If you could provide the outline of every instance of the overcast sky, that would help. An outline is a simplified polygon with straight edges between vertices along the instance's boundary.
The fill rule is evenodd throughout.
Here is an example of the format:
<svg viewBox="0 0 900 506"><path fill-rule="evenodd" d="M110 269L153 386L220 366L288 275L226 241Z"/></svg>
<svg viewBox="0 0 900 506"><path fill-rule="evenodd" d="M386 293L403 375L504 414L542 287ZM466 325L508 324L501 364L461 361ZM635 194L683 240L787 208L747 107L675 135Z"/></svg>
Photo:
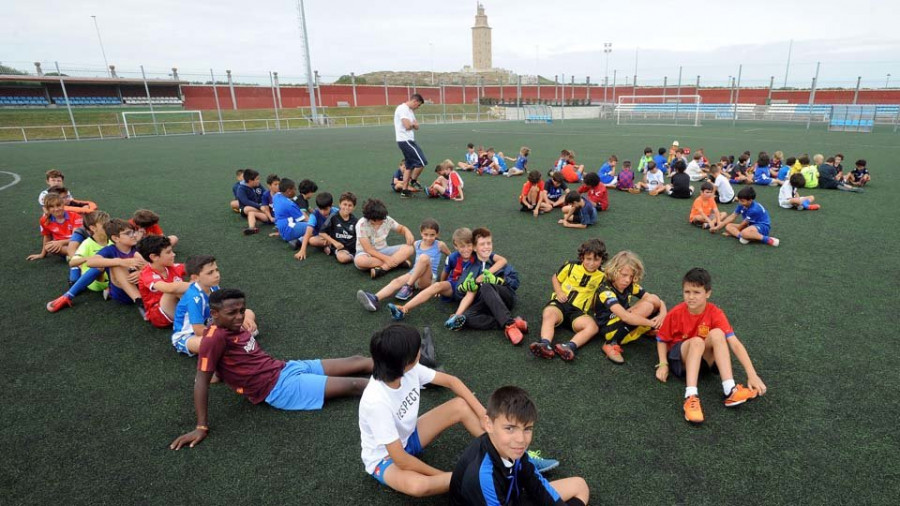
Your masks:
<svg viewBox="0 0 900 506"><path fill-rule="evenodd" d="M605 70L603 42L613 43L609 61L610 80L615 69L619 83L635 74L636 48L638 84L661 84L665 75L673 86L682 65L684 83L693 83L700 74L705 84L725 83L743 62L742 81L747 85L766 84L774 74L777 86L784 82L790 39L794 40L788 84L809 86L817 61L822 61L820 84L854 86L857 74L864 77L863 85L884 87L888 72L900 86L900 37L897 26L900 4L897 0L756 0L743 2L635 0L631 1L573 0L554 2L527 0L486 0L484 4L492 31L494 65L523 74L562 75L602 82ZM108 60L124 72L138 72L142 63L150 73L165 73L175 65L184 77L232 68L236 77L264 76L269 70L279 71L284 81L303 80L304 70L296 0L189 0L87 0L81 1L22 0L5 2L0 34L0 62L32 72L32 61L60 62L65 72L74 68L103 71L103 59L91 15L96 15ZM328 81L353 71L358 74L378 70L419 70L456 71L471 63L471 32L477 3L450 1L306 0L312 65Z"/></svg>

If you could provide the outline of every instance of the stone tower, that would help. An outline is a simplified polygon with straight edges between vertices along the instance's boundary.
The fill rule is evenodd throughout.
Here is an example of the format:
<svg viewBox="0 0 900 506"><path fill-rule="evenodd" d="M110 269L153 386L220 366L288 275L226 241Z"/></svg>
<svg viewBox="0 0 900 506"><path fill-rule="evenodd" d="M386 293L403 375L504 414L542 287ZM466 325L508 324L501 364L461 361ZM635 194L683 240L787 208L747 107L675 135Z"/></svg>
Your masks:
<svg viewBox="0 0 900 506"><path fill-rule="evenodd" d="M492 66L491 28L488 24L487 16L485 15L483 5L479 2L477 5L477 13L475 19L475 24L472 28L472 36L473 66L476 71L490 70Z"/></svg>

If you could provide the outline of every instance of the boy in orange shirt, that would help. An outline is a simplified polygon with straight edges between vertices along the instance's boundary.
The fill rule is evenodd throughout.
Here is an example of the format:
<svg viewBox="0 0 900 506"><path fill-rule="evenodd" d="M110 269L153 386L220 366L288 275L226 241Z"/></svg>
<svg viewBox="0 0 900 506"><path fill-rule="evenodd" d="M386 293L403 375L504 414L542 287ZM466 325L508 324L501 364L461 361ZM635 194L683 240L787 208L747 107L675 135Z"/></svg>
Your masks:
<svg viewBox="0 0 900 506"><path fill-rule="evenodd" d="M718 211L715 198L715 188L713 184L707 181L701 185L701 195L694 202L691 209L689 219L690 223L694 225L710 231L713 233L722 227L721 222L725 218L726 213Z"/></svg>
<svg viewBox="0 0 900 506"><path fill-rule="evenodd" d="M519 197L520 211L525 212L532 212L536 218L540 212L546 213L553 209L546 197L546 193L540 172L536 170L533 170L528 173L527 180L523 185L522 191Z"/></svg>

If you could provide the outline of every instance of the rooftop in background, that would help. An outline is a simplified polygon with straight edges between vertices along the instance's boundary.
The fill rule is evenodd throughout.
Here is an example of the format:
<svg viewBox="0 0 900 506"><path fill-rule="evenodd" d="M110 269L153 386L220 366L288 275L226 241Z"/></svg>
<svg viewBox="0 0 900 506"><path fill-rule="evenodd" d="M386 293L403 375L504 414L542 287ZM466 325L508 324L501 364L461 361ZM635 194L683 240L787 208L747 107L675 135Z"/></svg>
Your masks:
<svg viewBox="0 0 900 506"><path fill-rule="evenodd" d="M143 79L129 78L112 78L64 76L63 77L66 82L82 84L89 84L93 85L98 84L104 85L117 84L143 84ZM39 83L58 83L60 78L58 76L8 75L0 75L0 83L18 82ZM171 79L149 78L146 80L155 84L170 84L175 85L184 84L188 84L188 81Z"/></svg>

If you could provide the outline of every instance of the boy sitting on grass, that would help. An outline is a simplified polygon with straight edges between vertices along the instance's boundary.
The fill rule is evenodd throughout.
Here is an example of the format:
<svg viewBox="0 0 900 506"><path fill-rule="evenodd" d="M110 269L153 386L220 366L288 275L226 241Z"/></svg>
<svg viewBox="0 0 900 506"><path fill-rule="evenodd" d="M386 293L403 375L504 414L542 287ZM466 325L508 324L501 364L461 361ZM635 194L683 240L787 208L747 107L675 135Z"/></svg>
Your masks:
<svg viewBox="0 0 900 506"><path fill-rule="evenodd" d="M316 208L310 213L306 228L301 242L300 249L294 256L297 260L302 260L306 258L308 245L323 249L328 246L328 242L324 237L319 234L326 221L333 215L338 213L338 208L333 207L333 196L328 192L322 192L316 195Z"/></svg>
<svg viewBox="0 0 900 506"><path fill-rule="evenodd" d="M333 254L339 263L344 264L352 262L355 254L356 238L356 224L358 220L353 213L358 198L351 192L345 192L340 195L338 212L329 216L320 230L320 235L327 243L323 251L328 255Z"/></svg>
<svg viewBox="0 0 900 506"><path fill-rule="evenodd" d="M137 245L137 249L141 256L149 262L141 270L138 286L144 306L146 318L155 328L172 328L176 307L182 295L189 288L189 283L184 281L185 273L184 264L175 264L175 255L168 237L158 235L144 236Z"/></svg>
<svg viewBox="0 0 900 506"><path fill-rule="evenodd" d="M534 356L550 359L557 355L568 361L575 358L575 351L593 338L599 329L590 313L596 293L604 277L604 273L600 268L607 258L605 243L599 239L591 239L582 243L578 250L578 262L566 262L551 278L553 291L550 302L543 308L540 340L530 344L529 349ZM567 344L552 344L556 327L561 325L570 329L575 333Z"/></svg>
<svg viewBox="0 0 900 506"><path fill-rule="evenodd" d="M453 170L453 165L451 160L447 159L440 163L434 170L438 175L434 182L429 186L428 195L431 198L442 198L460 201L464 200L463 188L464 184L461 178L457 172Z"/></svg>
<svg viewBox="0 0 900 506"><path fill-rule="evenodd" d="M549 482L540 474L552 468L547 467L539 471L534 458L528 450L532 440L537 414L535 405L524 390L515 386L505 386L494 391L488 399L486 413L482 422L486 432L471 443L460 457L451 476L450 487L450 505L500 504L500 498L506 498L505 504L564 504L570 506L587 505L589 498L589 488L584 479L579 477L567 478Z"/></svg>
<svg viewBox="0 0 900 506"><path fill-rule="evenodd" d="M130 222L141 229L144 237L151 236L164 236L163 231L159 224L160 216L153 211L145 209L135 210ZM178 243L178 237L174 235L167 235L172 247Z"/></svg>
<svg viewBox="0 0 900 506"><path fill-rule="evenodd" d="M231 209L236 213L240 213L240 204L238 198L238 191L240 186L243 181L243 175L244 169L237 169L235 175L236 177L236 181L233 185L232 190L234 198L230 203Z"/></svg>
<svg viewBox="0 0 900 506"><path fill-rule="evenodd" d="M408 228L400 224L388 215L386 207L382 201L377 199L370 199L363 204L363 218L356 223L356 235L357 239L354 263L359 270L369 270L371 278L374 279L401 265L411 268L412 264L408 259L414 254L414 236ZM405 244L391 246L387 246L387 238L391 231L403 235L405 239Z"/></svg>
<svg viewBox="0 0 900 506"><path fill-rule="evenodd" d="M597 210L591 201L585 196L576 191L573 191L566 194L564 198L565 205L562 208L563 218L557 222L567 228L586 228L595 224L597 220Z"/></svg>
<svg viewBox="0 0 900 506"><path fill-rule="evenodd" d="M689 221L691 224L713 233L721 228L720 222L726 218L726 213L718 211L715 196L715 186L707 180L701 184L701 195L693 202L689 216Z"/></svg>
<svg viewBox="0 0 900 506"><path fill-rule="evenodd" d="M698 379L701 374L717 369L722 382L725 407L735 407L766 393L767 387L756 373L747 351L735 334L724 312L708 301L711 295L711 276L704 268L692 268L683 278L683 302L674 307L666 316L657 336L658 363L656 367L656 379L666 383L670 371L674 376L686 379L684 414L687 421L698 425L704 421L698 393ZM735 383L732 369L731 352L735 355L747 374L747 387Z"/></svg>
<svg viewBox="0 0 900 506"><path fill-rule="evenodd" d="M68 253L68 244L74 230L83 225L83 220L80 214L67 212L64 208L65 204L62 197L54 193L48 193L43 199L45 212L40 219L40 231L42 239L41 253L29 255L26 260L31 261L44 258L49 254L65 257Z"/></svg>
<svg viewBox="0 0 900 506"><path fill-rule="evenodd" d="M81 241L75 252L70 256L69 267L77 271L77 276L70 275L70 289L74 286L81 277L90 271L86 264L87 259L95 254L110 243L104 229L105 225L110 219L108 213L98 210L84 215L84 226L87 230L87 237ZM101 292L108 288L108 282L103 272L95 269L91 280L83 285L90 291Z"/></svg>
<svg viewBox="0 0 900 506"><path fill-rule="evenodd" d="M781 186L778 196L779 207L786 209L809 210L816 210L820 209L820 204L814 204L815 198L812 194L802 198L797 191L805 186L805 180L802 174L797 173L790 176L788 180Z"/></svg>
<svg viewBox="0 0 900 506"><path fill-rule="evenodd" d="M738 194L738 205L733 213L732 213L718 224L716 230L725 226L725 235L736 237L740 243L745 245L753 241L758 241L771 246L777 247L780 243L779 239L769 236L771 225L770 217L767 211L762 205L755 201L756 193L753 187L749 186L741 189ZM732 223L739 216L743 219L738 225Z"/></svg>
<svg viewBox="0 0 900 506"><path fill-rule="evenodd" d="M864 159L858 159L855 164L855 168L851 171L846 180L848 184L858 187L864 187L870 180L870 175L867 166L867 161Z"/></svg>
<svg viewBox="0 0 900 506"><path fill-rule="evenodd" d="M243 230L244 235L251 235L259 232L256 222L270 223L274 221L272 217L269 213L268 207L263 204L262 197L263 191L260 185L260 175L255 169L245 169L243 175L244 181L238 188L237 194L241 215L247 218L247 228Z"/></svg>
<svg viewBox="0 0 900 506"><path fill-rule="evenodd" d="M533 170L528 173L526 181L519 196L520 211L525 212L532 212L536 218L540 213L545 213L552 210L552 205L547 196L540 172L536 170ZM561 176L555 176L560 178L561 181Z"/></svg>
<svg viewBox="0 0 900 506"><path fill-rule="evenodd" d="M197 422L194 430L178 437L170 445L170 449L177 450L184 446L193 447L208 436L210 429L208 414L208 399L209 385L214 374L235 391L245 396L254 404L265 402L276 409L287 410L320 410L326 400L340 397L361 395L369 380L354 375L372 373L373 360L360 356L335 359L282 361L273 358L260 348L256 340L244 326L246 310L244 293L235 289L222 289L209 294L210 313L213 323L206 331L200 343L193 393Z"/></svg>

